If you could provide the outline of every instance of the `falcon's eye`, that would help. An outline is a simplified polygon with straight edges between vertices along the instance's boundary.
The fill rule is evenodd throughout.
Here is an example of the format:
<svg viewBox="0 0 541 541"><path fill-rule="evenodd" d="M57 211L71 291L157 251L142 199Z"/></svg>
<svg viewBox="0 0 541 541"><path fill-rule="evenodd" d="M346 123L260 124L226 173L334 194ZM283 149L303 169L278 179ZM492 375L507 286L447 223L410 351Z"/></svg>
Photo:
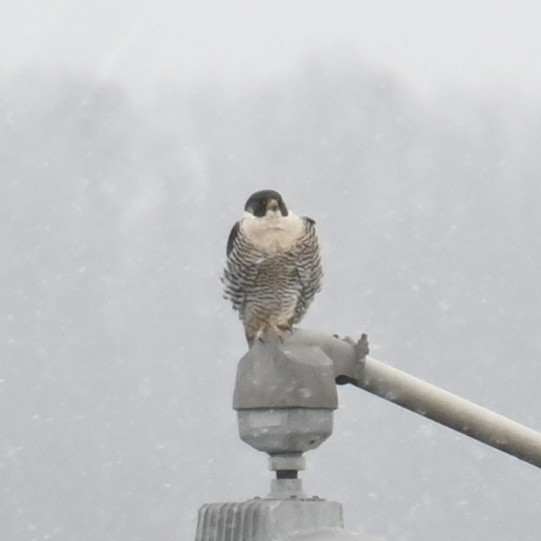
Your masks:
<svg viewBox="0 0 541 541"><path fill-rule="evenodd" d="M267 205L265 200L259 200L253 209L253 214L257 217L263 217L266 215L267 209Z"/></svg>

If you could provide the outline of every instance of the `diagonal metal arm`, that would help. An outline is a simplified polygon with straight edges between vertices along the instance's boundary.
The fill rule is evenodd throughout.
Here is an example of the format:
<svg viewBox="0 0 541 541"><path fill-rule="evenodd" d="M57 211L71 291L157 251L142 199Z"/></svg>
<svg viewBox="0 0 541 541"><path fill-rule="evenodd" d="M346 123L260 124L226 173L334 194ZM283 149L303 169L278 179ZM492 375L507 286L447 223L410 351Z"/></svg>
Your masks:
<svg viewBox="0 0 541 541"><path fill-rule="evenodd" d="M403 407L516 457L537 467L541 467L541 434L527 427L417 378L400 371L372 358L362 356L362 350L347 341L319 332L296 328L285 340L284 345L299 343L320 348L330 357L334 364L335 376L338 382L350 383Z"/></svg>

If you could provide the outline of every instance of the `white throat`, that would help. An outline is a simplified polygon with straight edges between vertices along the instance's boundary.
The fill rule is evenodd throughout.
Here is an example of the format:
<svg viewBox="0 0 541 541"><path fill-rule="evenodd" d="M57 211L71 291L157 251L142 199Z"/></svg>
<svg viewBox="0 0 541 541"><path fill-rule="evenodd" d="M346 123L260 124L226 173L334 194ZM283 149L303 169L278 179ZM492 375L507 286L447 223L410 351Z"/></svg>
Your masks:
<svg viewBox="0 0 541 541"><path fill-rule="evenodd" d="M272 254L286 251L292 248L302 234L304 229L304 224L302 219L289 210L288 216L282 216L278 210L274 212L269 212L263 217L259 218L248 212L245 212L241 221L241 228L243 233L250 242L259 249L267 253Z"/></svg>

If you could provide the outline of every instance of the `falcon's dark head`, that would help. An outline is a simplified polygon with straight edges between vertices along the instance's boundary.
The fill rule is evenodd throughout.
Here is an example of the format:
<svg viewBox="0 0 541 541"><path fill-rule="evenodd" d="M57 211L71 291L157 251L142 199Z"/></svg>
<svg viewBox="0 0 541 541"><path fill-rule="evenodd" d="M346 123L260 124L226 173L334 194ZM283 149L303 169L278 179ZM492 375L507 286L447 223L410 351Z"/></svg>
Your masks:
<svg viewBox="0 0 541 541"><path fill-rule="evenodd" d="M260 218L265 217L268 211L272 211L274 212L279 211L283 217L288 216L288 210L280 194L273 190L263 190L254 193L249 198L246 203L244 210Z"/></svg>

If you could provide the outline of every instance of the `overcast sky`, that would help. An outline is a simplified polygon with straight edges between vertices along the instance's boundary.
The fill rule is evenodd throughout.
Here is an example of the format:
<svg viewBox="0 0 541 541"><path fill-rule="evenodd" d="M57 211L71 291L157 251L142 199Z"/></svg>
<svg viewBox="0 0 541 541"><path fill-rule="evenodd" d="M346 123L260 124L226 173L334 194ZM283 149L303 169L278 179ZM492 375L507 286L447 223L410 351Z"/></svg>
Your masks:
<svg viewBox="0 0 541 541"><path fill-rule="evenodd" d="M541 3L537 0L407 0L199 0L191 2L179 0L0 0L0 70L8 75L20 67L39 66L72 68L120 81L137 90L167 80L180 82L200 77L220 77L233 82L245 78L265 78L290 68L309 53L352 48L368 65L395 72L418 90L429 91L447 84L477 90L495 85L513 88L535 98L541 91Z"/></svg>

